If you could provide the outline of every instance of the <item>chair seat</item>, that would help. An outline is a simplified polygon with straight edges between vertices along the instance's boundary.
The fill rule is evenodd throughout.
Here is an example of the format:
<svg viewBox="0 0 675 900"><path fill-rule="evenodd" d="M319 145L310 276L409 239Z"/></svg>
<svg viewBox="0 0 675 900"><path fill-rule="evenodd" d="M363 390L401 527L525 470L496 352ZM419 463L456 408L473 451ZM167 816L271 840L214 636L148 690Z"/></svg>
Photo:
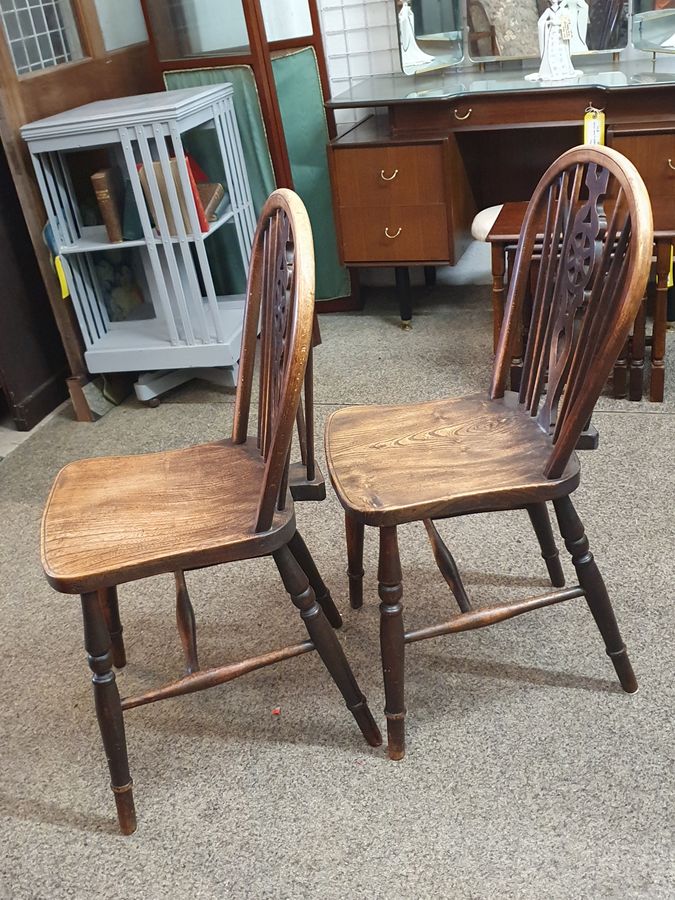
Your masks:
<svg viewBox="0 0 675 900"><path fill-rule="evenodd" d="M542 474L551 449L551 439L519 405L517 394L507 392L503 399L491 400L484 394L402 406L365 406L344 408L331 415L326 426L326 452L331 480L342 504L359 522L380 527L428 518L441 518L471 512L504 509L553 499L571 493L579 483L579 461L574 453L560 479L548 479Z"/></svg>
<svg viewBox="0 0 675 900"><path fill-rule="evenodd" d="M263 534L254 531L264 463L254 442L234 446L230 440L195 446L180 450L133 456L86 459L68 464L58 475L46 505L42 523L42 559L49 582L61 592L81 593L151 575L252 557L269 553L286 543L295 531L293 505L276 514L271 529Z"/></svg>

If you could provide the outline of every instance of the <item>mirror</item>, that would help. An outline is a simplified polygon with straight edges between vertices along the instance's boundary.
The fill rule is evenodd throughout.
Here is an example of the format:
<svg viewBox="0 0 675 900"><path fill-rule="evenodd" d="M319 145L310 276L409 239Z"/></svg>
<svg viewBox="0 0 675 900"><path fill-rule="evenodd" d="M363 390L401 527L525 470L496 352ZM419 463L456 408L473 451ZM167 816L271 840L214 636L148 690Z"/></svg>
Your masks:
<svg viewBox="0 0 675 900"><path fill-rule="evenodd" d="M394 0L397 18L401 63L404 73L410 75L458 64L463 59L462 18L459 0Z"/></svg>
<svg viewBox="0 0 675 900"><path fill-rule="evenodd" d="M632 24L634 45L639 49L651 52L664 52L675 53L675 0L634 0Z"/></svg>
<svg viewBox="0 0 675 900"><path fill-rule="evenodd" d="M516 59L539 57L538 20L550 5L549 0L467 0L468 54L471 59L477 61ZM596 51L616 51L626 47L628 40L628 0L562 0L561 5L566 5L572 28L572 55ZM646 2L671 2L671 0L646 0Z"/></svg>

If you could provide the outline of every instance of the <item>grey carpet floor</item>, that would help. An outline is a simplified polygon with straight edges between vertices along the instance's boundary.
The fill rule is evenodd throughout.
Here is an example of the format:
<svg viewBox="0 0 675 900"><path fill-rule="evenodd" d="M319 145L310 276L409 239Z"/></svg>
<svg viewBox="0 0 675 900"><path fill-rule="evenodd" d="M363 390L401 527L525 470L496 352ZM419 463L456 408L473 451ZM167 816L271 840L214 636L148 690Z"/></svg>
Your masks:
<svg viewBox="0 0 675 900"><path fill-rule="evenodd" d="M153 411L130 400L93 426L77 424L64 412L0 463L0 541L2 784L0 836L0 895L4 898L513 898L669 898L674 896L675 656L673 593L675 481L675 357L671 334L666 404L602 401L596 417L602 448L585 456L577 504L608 585L641 685L633 697L620 692L592 619L582 601L573 601L488 629L413 645L407 656L408 755L398 764L365 745L315 654L292 660L216 689L127 713L127 732L139 819L139 830L129 839L118 835L82 645L78 599L53 593L41 574L38 551L38 522L51 481L60 467L76 457L163 449L220 437L231 424L233 396L197 382L170 395ZM489 288L419 290L414 331L399 331L389 290L376 291L364 314L321 317L324 344L316 353L317 431L330 410L347 403L414 400L472 391L488 385L490 366ZM188 575L198 620L202 664L214 664L296 639L303 631L270 560L261 560ZM545 589L545 571L525 513L470 517L441 525L476 601L484 604ZM330 491L326 503L298 506L298 523L346 618L340 638L379 722L384 723L378 640L375 534L366 537L366 602L361 612L348 611L341 509ZM118 681L125 694L178 673L182 660L173 622L172 580L162 577L126 586L119 591L129 662ZM407 626L432 624L454 608L420 527L405 527L401 534Z"/></svg>

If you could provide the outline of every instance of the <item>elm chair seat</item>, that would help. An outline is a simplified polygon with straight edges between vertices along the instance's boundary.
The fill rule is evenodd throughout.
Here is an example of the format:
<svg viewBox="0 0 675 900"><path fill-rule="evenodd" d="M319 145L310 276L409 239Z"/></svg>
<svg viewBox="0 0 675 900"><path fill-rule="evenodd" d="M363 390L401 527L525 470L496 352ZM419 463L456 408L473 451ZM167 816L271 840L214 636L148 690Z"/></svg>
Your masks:
<svg viewBox="0 0 675 900"><path fill-rule="evenodd" d="M377 527L428 518L450 517L472 511L511 509L517 496L526 504L550 501L575 489L579 480L579 461L573 453L560 477L552 480L543 476L544 465L551 451L551 438L519 404L517 395L509 392L498 400L490 400L486 393L403 406L348 407L332 414L327 423L326 453L333 486L343 506L360 522ZM408 477L392 478L392 471L407 473Z"/></svg>

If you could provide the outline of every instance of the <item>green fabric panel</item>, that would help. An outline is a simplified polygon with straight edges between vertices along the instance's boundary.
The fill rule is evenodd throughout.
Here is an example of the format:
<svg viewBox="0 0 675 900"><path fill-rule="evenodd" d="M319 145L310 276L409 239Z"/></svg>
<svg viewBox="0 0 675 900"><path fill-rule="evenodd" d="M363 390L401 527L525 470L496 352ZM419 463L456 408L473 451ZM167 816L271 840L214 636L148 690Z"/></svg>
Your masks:
<svg viewBox="0 0 675 900"><path fill-rule="evenodd" d="M313 229L316 264L316 298L325 300L350 295L350 282L347 270L339 263L326 149L329 139L317 62L313 47L273 57L272 65L295 190L306 205Z"/></svg>
<svg viewBox="0 0 675 900"><path fill-rule="evenodd" d="M253 72L247 65L206 69L165 72L164 77L167 90L230 83L234 89L233 99L256 217L276 185ZM234 224L225 224L205 242L216 293L221 294L244 293L246 285L246 270L241 257ZM185 137L185 146L213 181L224 180L220 152L215 135L208 132L196 132Z"/></svg>

